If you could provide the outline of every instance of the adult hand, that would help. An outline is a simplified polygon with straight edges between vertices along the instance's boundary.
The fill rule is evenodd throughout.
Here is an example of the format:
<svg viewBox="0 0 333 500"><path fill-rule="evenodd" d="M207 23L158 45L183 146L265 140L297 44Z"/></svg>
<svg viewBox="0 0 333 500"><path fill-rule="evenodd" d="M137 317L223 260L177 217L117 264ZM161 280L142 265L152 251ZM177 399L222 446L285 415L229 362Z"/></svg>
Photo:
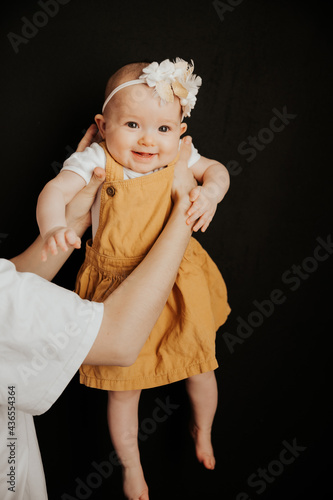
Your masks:
<svg viewBox="0 0 333 500"><path fill-rule="evenodd" d="M91 217L90 210L98 190L100 186L105 179L105 170L100 167L96 167L92 177L88 185L80 191L66 207L66 218L68 226L73 228L80 237L91 224ZM86 147L90 146L93 142L100 142L101 138L96 125L92 124L88 129L84 136L78 145L77 152L83 151Z"/></svg>
<svg viewBox="0 0 333 500"><path fill-rule="evenodd" d="M96 167L92 177L88 185L81 190L66 207L66 220L69 227L75 229L77 235L80 237L91 224L91 213L90 211L100 185L105 181L105 170L100 167Z"/></svg>
<svg viewBox="0 0 333 500"><path fill-rule="evenodd" d="M189 197L190 191L198 185L191 171L188 167L188 162L190 158L191 154L191 144L192 140L190 136L186 136L181 143L179 158L175 166L173 183L171 192L172 198L175 203L179 202L184 204L184 208L188 209L191 204Z"/></svg>
<svg viewBox="0 0 333 500"><path fill-rule="evenodd" d="M102 141L97 125L93 124L87 129L87 130L84 136L79 143L76 150L78 152L82 152L85 148L89 146L93 143L96 142L98 143Z"/></svg>

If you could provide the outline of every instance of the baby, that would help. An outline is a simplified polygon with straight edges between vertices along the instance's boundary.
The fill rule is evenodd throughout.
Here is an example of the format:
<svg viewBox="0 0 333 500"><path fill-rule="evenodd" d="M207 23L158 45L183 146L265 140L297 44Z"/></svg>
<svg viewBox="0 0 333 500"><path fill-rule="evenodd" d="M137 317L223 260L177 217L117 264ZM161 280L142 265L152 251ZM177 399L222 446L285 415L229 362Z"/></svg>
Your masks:
<svg viewBox="0 0 333 500"><path fill-rule="evenodd" d="M202 78L193 75L193 66L178 58L174 64L167 59L160 64L135 63L123 67L114 74L107 83L102 114L97 114L95 120L103 141L92 145L83 152L74 154L67 160L58 176L46 185L39 197L37 208L37 218L41 234L45 242L42 258L46 260L48 252L57 253L59 248L65 252L69 246L80 247L80 241L73 230L65 225L65 206L89 180L96 166L106 169L106 179L99 192L92 210L93 238L87 242L86 256L77 278L76 291L81 297L102 302L129 275L151 248L167 220L171 210L171 190L174 168L180 144L180 137L188 129L182 118L190 116ZM215 331L225 322L230 311L225 283L217 267L197 241L192 237L180 266L175 284L162 313L135 363L129 367L112 367L83 365L80 370L80 381L88 386L108 391L108 420L110 435L122 465L124 493L130 500L148 500L148 489L141 466L138 445L138 406L141 390L185 379L192 409L191 431L195 444L197 458L207 469L215 469L215 460L211 440L211 430L217 404L217 387L214 371L218 366L215 355ZM206 230L229 187L229 177L226 168L218 162L202 157L193 146L189 165L199 185L191 191L187 223L193 225L193 231Z"/></svg>

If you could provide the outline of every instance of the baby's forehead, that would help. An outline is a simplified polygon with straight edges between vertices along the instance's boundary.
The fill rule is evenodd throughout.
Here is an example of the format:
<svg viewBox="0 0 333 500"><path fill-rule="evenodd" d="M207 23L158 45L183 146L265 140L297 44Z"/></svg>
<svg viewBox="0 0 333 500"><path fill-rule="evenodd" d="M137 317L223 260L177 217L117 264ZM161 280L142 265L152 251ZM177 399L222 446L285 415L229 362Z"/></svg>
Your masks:
<svg viewBox="0 0 333 500"><path fill-rule="evenodd" d="M181 113L181 107L179 99L175 97L175 102L162 104L160 98L156 95L155 90L144 84L140 85L134 85L125 88L115 94L110 102L110 110L116 111L118 115L121 114L134 114L147 116L147 105L149 104L149 110L153 109L156 113L156 115L163 117L163 115L167 117L169 116L178 117Z"/></svg>
<svg viewBox="0 0 333 500"><path fill-rule="evenodd" d="M119 91L113 96L112 100L119 105L126 105L132 107L137 107L143 103L147 103L151 100L155 99L154 94L154 90L144 84L140 84L138 85L132 85L123 89Z"/></svg>

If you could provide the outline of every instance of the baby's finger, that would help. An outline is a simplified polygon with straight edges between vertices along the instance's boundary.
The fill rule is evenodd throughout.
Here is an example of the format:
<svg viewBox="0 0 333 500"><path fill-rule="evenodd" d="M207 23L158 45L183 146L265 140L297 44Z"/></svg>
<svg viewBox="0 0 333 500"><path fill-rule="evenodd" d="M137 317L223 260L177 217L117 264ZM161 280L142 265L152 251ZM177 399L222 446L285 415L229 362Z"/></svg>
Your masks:
<svg viewBox="0 0 333 500"><path fill-rule="evenodd" d="M205 204L200 204L202 203L195 202L190 208L187 213L189 216L189 220L190 222L194 222L206 213L207 213L207 208Z"/></svg>
<svg viewBox="0 0 333 500"><path fill-rule="evenodd" d="M205 212L197 211L189 217L186 221L187 224L190 225L195 224L193 223L198 223L199 220L203 217L204 217L204 221L206 220L205 216Z"/></svg>
<svg viewBox="0 0 333 500"><path fill-rule="evenodd" d="M201 186L197 186L196 188L192 189L190 193L189 194L189 198L191 202L194 202L200 195Z"/></svg>
<svg viewBox="0 0 333 500"><path fill-rule="evenodd" d="M42 249L41 256L41 260L44 262L48 261L47 260L47 247L45 244Z"/></svg>
<svg viewBox="0 0 333 500"><path fill-rule="evenodd" d="M70 229L65 232L65 237L67 244L75 248L79 249L81 246L81 239L78 237L73 229Z"/></svg>
<svg viewBox="0 0 333 500"><path fill-rule="evenodd" d="M212 219L212 217L206 212L198 219L193 228L194 231L198 231L200 228L203 232L206 230L210 223Z"/></svg>
<svg viewBox="0 0 333 500"><path fill-rule="evenodd" d="M54 237L57 247L64 251L67 251L68 249L65 239L65 235L64 232L58 232L60 233L56 233Z"/></svg>
<svg viewBox="0 0 333 500"><path fill-rule="evenodd" d="M196 232L200 230L204 225L205 224L205 220L203 216L201 217L200 217L193 227L193 231Z"/></svg>
<svg viewBox="0 0 333 500"><path fill-rule="evenodd" d="M58 253L56 242L53 236L49 238L48 239L46 243L46 248L51 254L55 255L59 254Z"/></svg>
<svg viewBox="0 0 333 500"><path fill-rule="evenodd" d="M201 219L201 218L197 220L197 221L192 228L193 231L195 232L200 231L198 230L202 227L203 223Z"/></svg>
<svg viewBox="0 0 333 500"><path fill-rule="evenodd" d="M193 202L189 209L188 208L187 214L190 216L195 215L196 217L194 218L198 218L203 212L204 211L202 206L201 202L197 200L198 201ZM201 212L201 213L198 212L202 211Z"/></svg>
<svg viewBox="0 0 333 500"><path fill-rule="evenodd" d="M187 220L186 223L189 225L193 224L196 220L197 221L202 215L203 214L198 211L197 211L191 215Z"/></svg>
<svg viewBox="0 0 333 500"><path fill-rule="evenodd" d="M211 221L208 221L202 226L201 231L204 232L205 232L209 226Z"/></svg>

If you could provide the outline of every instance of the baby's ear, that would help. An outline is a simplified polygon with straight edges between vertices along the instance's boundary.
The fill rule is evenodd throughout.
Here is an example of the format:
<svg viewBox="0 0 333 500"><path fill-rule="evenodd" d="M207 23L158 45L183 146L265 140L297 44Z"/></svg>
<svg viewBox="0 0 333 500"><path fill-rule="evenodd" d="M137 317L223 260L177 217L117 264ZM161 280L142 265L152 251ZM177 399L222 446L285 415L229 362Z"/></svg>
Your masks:
<svg viewBox="0 0 333 500"><path fill-rule="evenodd" d="M95 117L95 121L101 135L104 140L105 137L105 127L106 123L104 118L102 114L97 114Z"/></svg>
<svg viewBox="0 0 333 500"><path fill-rule="evenodd" d="M180 129L181 133L182 136L186 131L187 129L187 124L185 123L181 123Z"/></svg>

